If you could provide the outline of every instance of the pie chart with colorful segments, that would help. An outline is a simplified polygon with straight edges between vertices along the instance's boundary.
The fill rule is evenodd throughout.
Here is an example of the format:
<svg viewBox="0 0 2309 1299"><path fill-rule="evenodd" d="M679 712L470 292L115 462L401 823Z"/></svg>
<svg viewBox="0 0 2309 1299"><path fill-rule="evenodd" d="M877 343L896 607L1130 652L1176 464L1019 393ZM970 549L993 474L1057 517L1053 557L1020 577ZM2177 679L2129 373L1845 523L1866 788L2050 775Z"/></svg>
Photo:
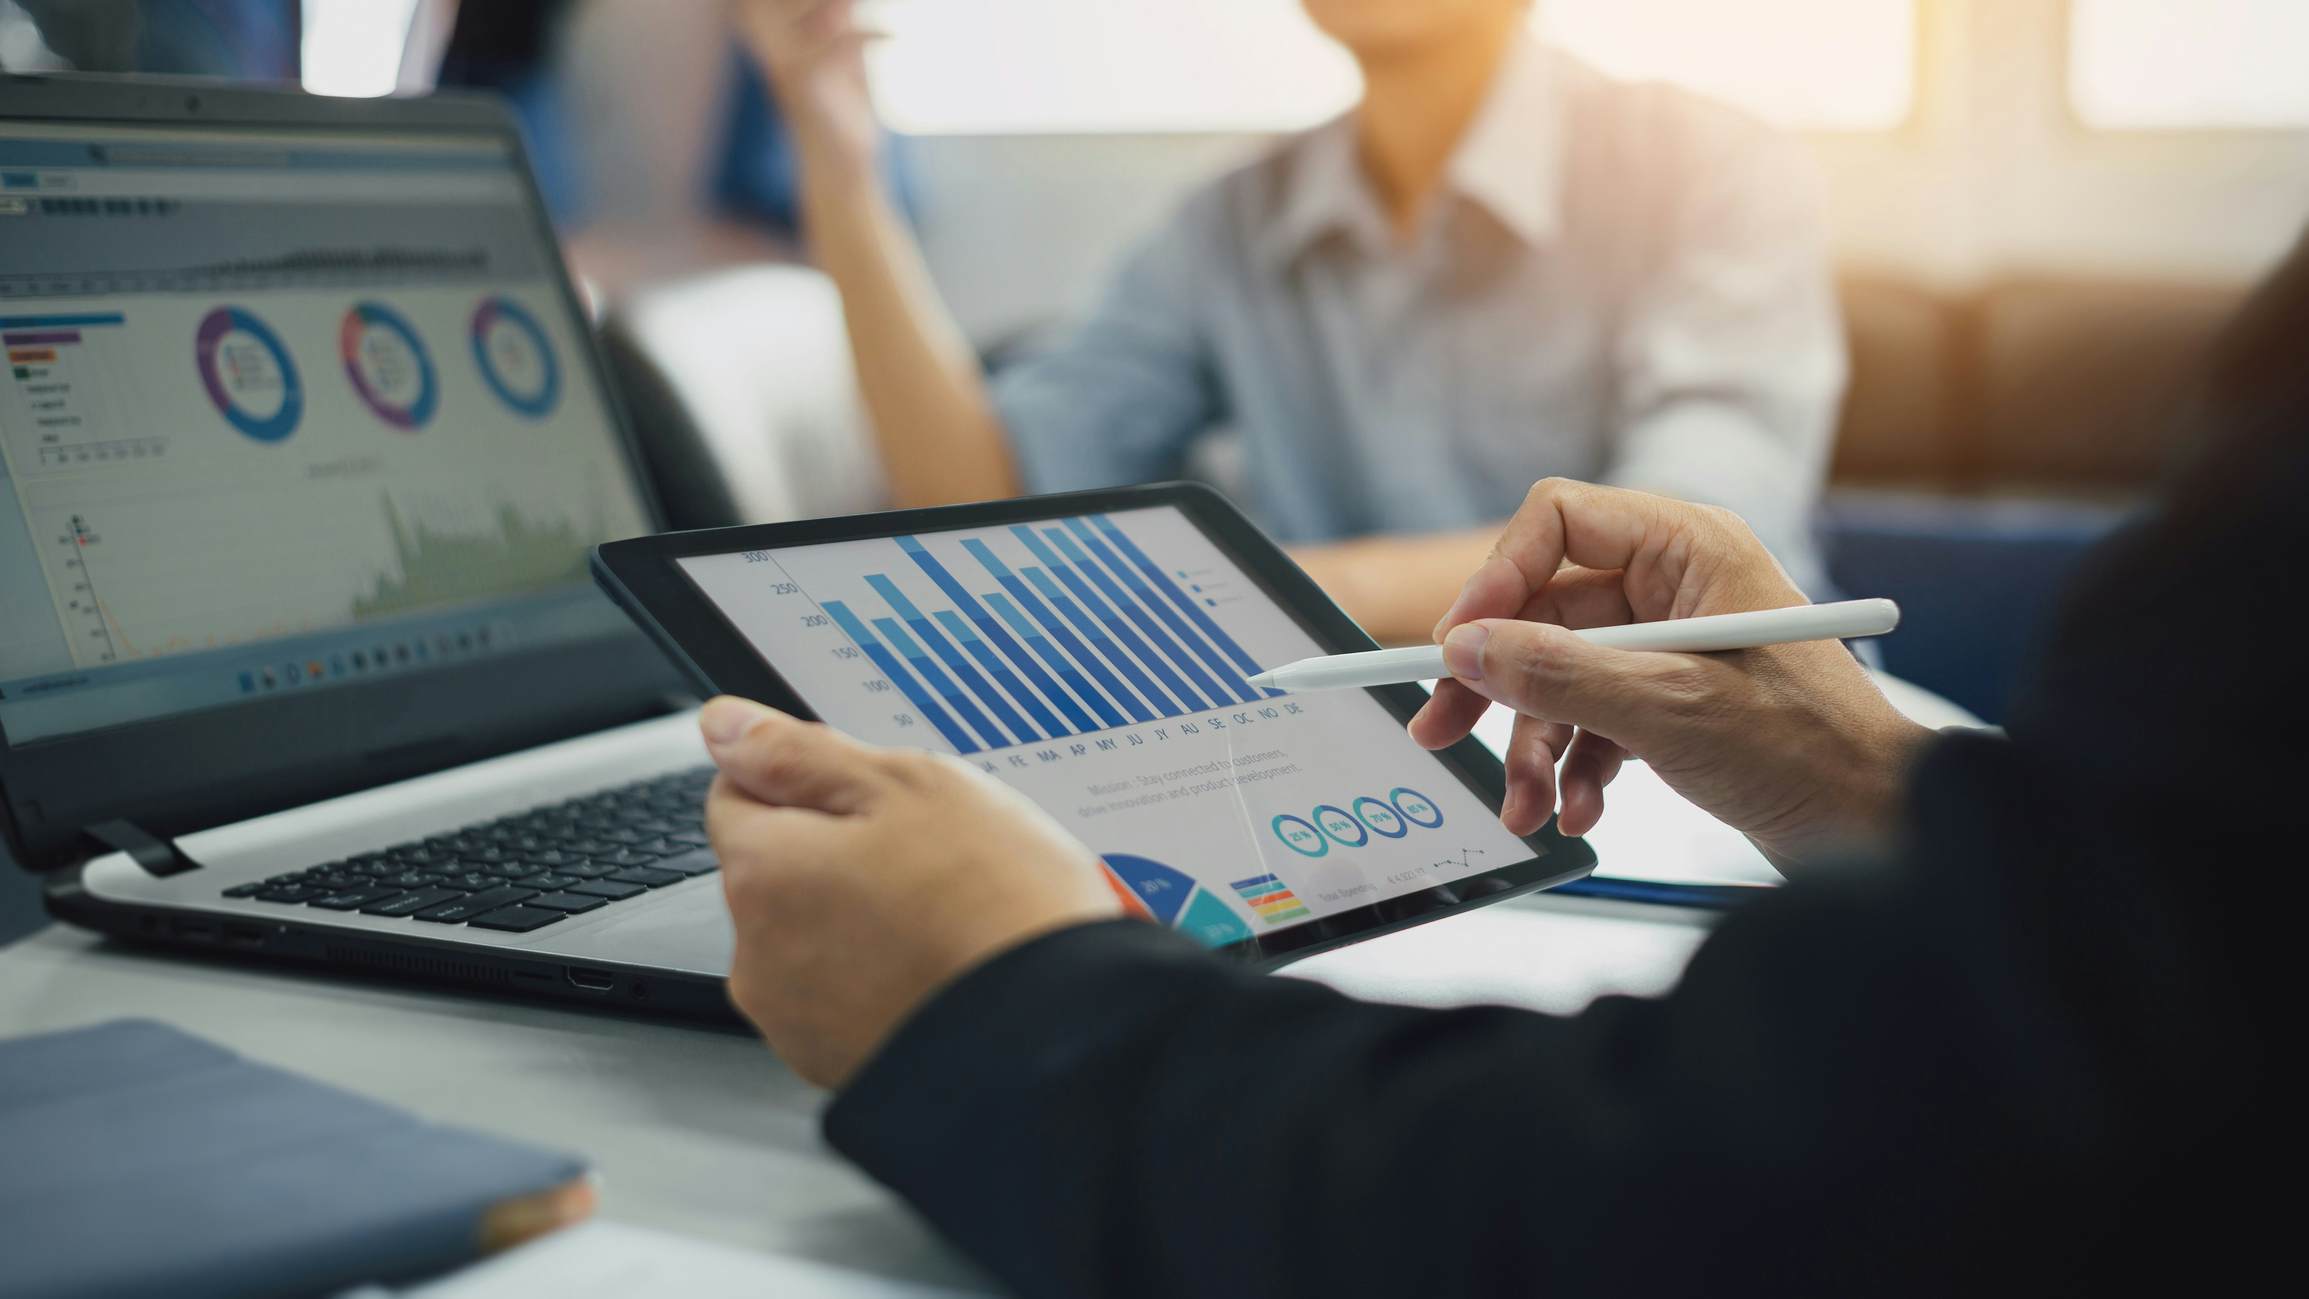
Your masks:
<svg viewBox="0 0 2309 1299"><path fill-rule="evenodd" d="M228 305L208 312L196 330L196 362L205 391L224 419L241 434L259 442L276 443L288 439L297 429L303 406L301 386L293 359L276 334L261 319L243 308Z"/></svg>
<svg viewBox="0 0 2309 1299"><path fill-rule="evenodd" d="M1252 931L1226 902L1196 884L1191 876L1162 863L1134 855L1114 853L1102 857L1108 883L1135 913L1171 927L1207 947L1218 947L1252 938Z"/></svg>
<svg viewBox="0 0 2309 1299"><path fill-rule="evenodd" d="M471 321L471 345L475 361L491 391L511 409L528 418L543 418L557 402L560 379L558 364L550 340L535 318L510 298L492 297L480 302Z"/></svg>
<svg viewBox="0 0 2309 1299"><path fill-rule="evenodd" d="M1185 914L1175 928L1205 946L1214 948L1251 938L1252 932L1229 907L1207 891L1198 891L1190 902Z"/></svg>
<svg viewBox="0 0 2309 1299"><path fill-rule="evenodd" d="M1128 854L1109 854L1102 858L1107 868L1135 898L1142 902L1153 918L1165 925L1175 924L1195 886L1189 876L1159 862Z"/></svg>
<svg viewBox="0 0 2309 1299"><path fill-rule="evenodd" d="M339 337L341 358L354 391L376 416L394 427L413 431L426 425L438 406L438 387L432 362L419 336L404 318L379 302L362 302L353 307L342 320Z"/></svg>

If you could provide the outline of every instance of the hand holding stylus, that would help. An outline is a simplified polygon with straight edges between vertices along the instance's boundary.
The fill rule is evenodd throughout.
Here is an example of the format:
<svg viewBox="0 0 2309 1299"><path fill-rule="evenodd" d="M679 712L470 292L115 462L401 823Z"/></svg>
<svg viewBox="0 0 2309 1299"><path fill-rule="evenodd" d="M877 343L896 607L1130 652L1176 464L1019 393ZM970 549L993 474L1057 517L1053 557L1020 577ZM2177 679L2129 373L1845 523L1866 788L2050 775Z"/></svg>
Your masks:
<svg viewBox="0 0 2309 1299"><path fill-rule="evenodd" d="M1519 713L1507 754L1508 793L1502 819L1519 834L1534 831L1560 806L1559 828L1582 835L1602 818L1605 788L1628 756L1644 760L1679 793L1746 834L1778 862L1794 865L1886 832L1907 765L1930 733L1895 711L1849 652L1833 640L1809 640L1706 655L1613 648L1581 637L1580 630L1803 607L1806 601L1751 531L1730 512L1625 490L1552 480L1537 484L1436 631L1449 676L1409 728L1418 743L1437 749L1463 738L1493 702Z"/></svg>
<svg viewBox="0 0 2309 1299"><path fill-rule="evenodd" d="M1857 639L1888 634L1899 624L1899 607L1888 599L1867 599L1574 630L1574 634L1591 644L1609 648L1658 652L1711 653L1817 640ZM1439 679L1451 674L1442 644L1315 657L1296 661L1248 678L1248 685L1295 691L1338 690Z"/></svg>

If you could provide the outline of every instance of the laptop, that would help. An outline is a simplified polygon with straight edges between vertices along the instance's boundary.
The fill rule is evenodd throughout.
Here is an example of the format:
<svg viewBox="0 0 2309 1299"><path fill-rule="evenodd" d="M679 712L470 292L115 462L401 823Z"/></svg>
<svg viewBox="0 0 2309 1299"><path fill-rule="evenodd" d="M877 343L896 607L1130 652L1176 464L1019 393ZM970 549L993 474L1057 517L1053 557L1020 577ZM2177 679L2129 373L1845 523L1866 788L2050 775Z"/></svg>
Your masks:
<svg viewBox="0 0 2309 1299"><path fill-rule="evenodd" d="M472 97L354 101L180 82L15 77L0 85L0 694L0 824L19 863L44 875L55 916L112 935L182 948L676 1014L722 1016L730 935L698 810L709 774L678 677L587 576L590 546L655 531L659 519L507 114Z"/></svg>

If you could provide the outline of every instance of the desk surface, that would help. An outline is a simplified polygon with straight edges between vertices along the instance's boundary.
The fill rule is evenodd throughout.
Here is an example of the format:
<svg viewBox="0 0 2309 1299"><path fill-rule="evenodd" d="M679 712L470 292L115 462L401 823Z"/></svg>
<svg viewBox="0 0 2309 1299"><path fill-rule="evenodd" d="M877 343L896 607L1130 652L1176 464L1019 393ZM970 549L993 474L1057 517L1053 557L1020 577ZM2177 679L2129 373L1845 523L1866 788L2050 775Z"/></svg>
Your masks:
<svg viewBox="0 0 2309 1299"><path fill-rule="evenodd" d="M431 1117L583 1153L602 1174L603 1217L826 1262L884 1276L976 1286L972 1273L886 1193L827 1154L816 1132L821 1100L749 1037L719 1031L152 954L56 926L0 951L0 1037L132 1016L157 1018L261 1059L400 1104ZM1704 932L1693 924L1640 909L1568 900L1513 902L1322 957L1300 968L1355 993L1420 1001L1508 1000L1549 1009L1574 1010L1602 990L1657 991L1669 985Z"/></svg>
<svg viewBox="0 0 2309 1299"><path fill-rule="evenodd" d="M603 1217L825 1262L871 1274L980 1288L985 1283L890 1196L828 1155L816 1132L821 1100L750 1039L735 1033L158 955L54 926L0 951L0 1037L130 1016L156 1017L264 1060L398 1103L431 1117L584 1153L603 1176ZM1529 898L1323 955L1291 970L1367 998L1436 1004L1494 1001L1565 1013L1606 992L1655 993L1670 987L1704 934L1703 919L1672 910L1572 899ZM1692 875L1737 877L1748 870L1745 842L1678 803L1637 766L1613 786L1623 828L1597 837L1605 862L1690 863ZM1895 701L1930 725L1961 723L1963 714L1928 696L1895 693Z"/></svg>

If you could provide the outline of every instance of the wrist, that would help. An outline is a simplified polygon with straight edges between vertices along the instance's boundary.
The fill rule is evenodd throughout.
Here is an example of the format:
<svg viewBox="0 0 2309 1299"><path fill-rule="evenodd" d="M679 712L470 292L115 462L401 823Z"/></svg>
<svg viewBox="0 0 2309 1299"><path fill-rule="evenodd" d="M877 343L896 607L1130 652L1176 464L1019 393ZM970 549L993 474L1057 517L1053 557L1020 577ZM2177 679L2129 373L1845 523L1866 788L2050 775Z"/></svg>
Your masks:
<svg viewBox="0 0 2309 1299"><path fill-rule="evenodd" d="M1853 821L1873 845L1888 842L1897 834L1906 809L1906 794L1914 768L1924 751L1939 733L1893 710L1876 731L1869 748L1870 761L1858 778L1853 800Z"/></svg>
<svg viewBox="0 0 2309 1299"><path fill-rule="evenodd" d="M884 136L870 103L861 98L855 105L831 104L809 94L775 95L778 114L794 147L798 166L806 178L834 184L875 182L878 178Z"/></svg>
<svg viewBox="0 0 2309 1299"><path fill-rule="evenodd" d="M794 136L799 172L804 184L843 190L880 192L882 150L879 131L864 136L830 127L822 127L806 132L797 129Z"/></svg>
<svg viewBox="0 0 2309 1299"><path fill-rule="evenodd" d="M1750 832L1750 839L1782 873L1792 875L1820 862L1879 853L1896 838L1904 815L1906 792L1915 764L1937 734L1887 706L1884 715L1865 726L1846 731L1847 743L1825 747L1822 765L1813 772L1814 797L1803 801L1784 824Z"/></svg>

